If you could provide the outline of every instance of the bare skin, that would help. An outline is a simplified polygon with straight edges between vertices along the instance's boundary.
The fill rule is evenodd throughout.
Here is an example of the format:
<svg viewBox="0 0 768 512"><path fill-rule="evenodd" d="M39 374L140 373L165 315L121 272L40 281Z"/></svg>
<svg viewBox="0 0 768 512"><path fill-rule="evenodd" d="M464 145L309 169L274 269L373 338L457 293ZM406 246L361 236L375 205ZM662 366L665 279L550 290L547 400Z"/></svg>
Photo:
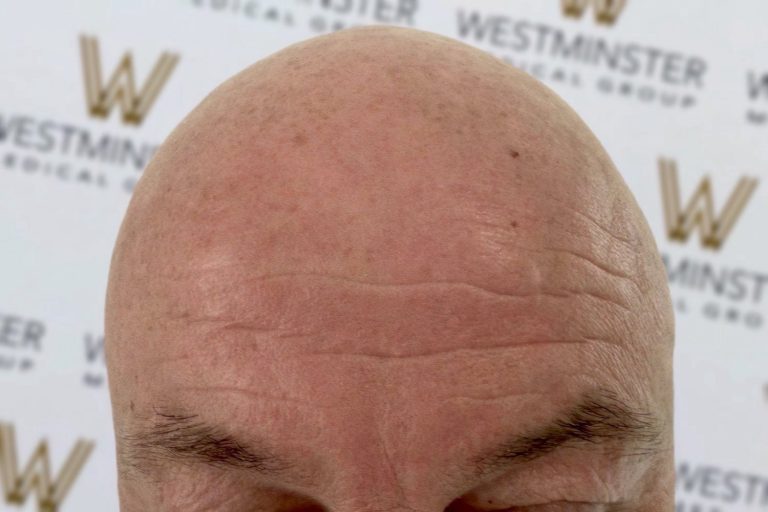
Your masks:
<svg viewBox="0 0 768 512"><path fill-rule="evenodd" d="M336 512L465 512L495 510L533 512L658 512L674 510L672 363L673 317L663 268L647 223L605 150L575 113L542 84L483 52L444 37L408 28L356 28L296 44L251 66L216 89L172 133L139 182L119 234L111 266L106 312L107 359L118 450L121 511Z"/></svg>

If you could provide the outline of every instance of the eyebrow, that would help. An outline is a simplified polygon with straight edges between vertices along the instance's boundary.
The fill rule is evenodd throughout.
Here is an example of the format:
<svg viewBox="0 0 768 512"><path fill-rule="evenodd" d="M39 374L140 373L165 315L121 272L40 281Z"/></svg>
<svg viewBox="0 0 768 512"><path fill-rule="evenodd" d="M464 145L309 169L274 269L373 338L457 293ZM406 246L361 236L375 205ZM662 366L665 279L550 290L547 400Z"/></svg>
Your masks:
<svg viewBox="0 0 768 512"><path fill-rule="evenodd" d="M247 446L222 428L205 422L198 415L181 412L172 412L155 408L151 426L132 434L125 434L121 436L120 452L128 467L141 473L147 473L159 462L168 462L202 464L215 467L246 470L266 474L281 474L291 467L288 461L279 457L263 446L258 449Z"/></svg>
<svg viewBox="0 0 768 512"><path fill-rule="evenodd" d="M659 418L650 412L631 407L611 391L599 389L582 396L575 406L549 423L525 435L516 435L483 454L472 459L467 467L478 476L497 471L515 464L530 462L567 447L580 447L601 446L611 442L624 444L623 456L650 456L664 450L664 430ZM121 435L121 454L129 467L144 473L149 472L153 464L163 462L200 464L227 469L239 469L266 475L282 475L294 465L263 446L256 449L239 441L221 427L207 424L198 415L155 409L151 426L137 433Z"/></svg>
<svg viewBox="0 0 768 512"><path fill-rule="evenodd" d="M483 455L473 459L472 465L477 475L481 475L517 464L533 461L558 450L568 448L586 448L614 443L623 445L621 457L650 457L667 449L664 440L665 429L661 420L653 412L630 406L614 392L603 388L584 394L574 407L548 424L528 434L514 436Z"/></svg>

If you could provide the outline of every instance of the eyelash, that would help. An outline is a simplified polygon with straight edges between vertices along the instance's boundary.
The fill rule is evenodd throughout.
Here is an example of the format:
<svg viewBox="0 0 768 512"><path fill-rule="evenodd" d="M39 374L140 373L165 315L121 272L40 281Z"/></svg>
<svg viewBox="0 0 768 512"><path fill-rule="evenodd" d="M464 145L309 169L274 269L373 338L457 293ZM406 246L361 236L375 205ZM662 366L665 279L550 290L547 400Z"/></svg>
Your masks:
<svg viewBox="0 0 768 512"><path fill-rule="evenodd" d="M498 509L480 510L476 511L468 507L458 509L454 512L630 512L623 504L609 504L578 502L557 502L555 503L527 506L514 506L510 508ZM445 512L453 512L450 508Z"/></svg>
<svg viewBox="0 0 768 512"><path fill-rule="evenodd" d="M544 505L540 511L537 506L531 509L522 508L519 512L603 512L627 512L630 510L619 504L584 503L566 503L561 506L556 504L555 508L550 510L549 505ZM513 507L512 512L517 512Z"/></svg>

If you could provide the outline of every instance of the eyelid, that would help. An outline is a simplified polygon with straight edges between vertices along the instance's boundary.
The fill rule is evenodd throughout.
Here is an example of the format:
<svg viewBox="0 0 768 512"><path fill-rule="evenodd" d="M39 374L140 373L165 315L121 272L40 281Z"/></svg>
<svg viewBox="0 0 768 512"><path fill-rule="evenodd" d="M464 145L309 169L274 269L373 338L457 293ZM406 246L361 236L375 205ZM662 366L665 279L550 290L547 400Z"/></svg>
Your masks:
<svg viewBox="0 0 768 512"><path fill-rule="evenodd" d="M560 501L538 504L507 506L500 509L501 505L492 508L488 507L477 508L463 503L452 508L450 506L445 512L622 512L626 510L621 503L590 502L576 501L564 501Z"/></svg>
<svg viewBox="0 0 768 512"><path fill-rule="evenodd" d="M504 509L497 512L620 512L624 509L617 509L616 506L621 504L615 503L583 502L584 501L559 501L547 504L522 507L508 509Z"/></svg>

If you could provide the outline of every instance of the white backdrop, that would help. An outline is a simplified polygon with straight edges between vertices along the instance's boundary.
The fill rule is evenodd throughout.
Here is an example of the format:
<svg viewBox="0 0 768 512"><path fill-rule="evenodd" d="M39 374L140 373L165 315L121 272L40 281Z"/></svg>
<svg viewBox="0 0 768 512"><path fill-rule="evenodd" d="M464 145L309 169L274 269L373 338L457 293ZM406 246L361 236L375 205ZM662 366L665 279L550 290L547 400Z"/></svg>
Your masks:
<svg viewBox="0 0 768 512"><path fill-rule="evenodd" d="M153 150L184 115L220 82L258 59L299 40L355 24L400 23L462 39L522 67L552 87L578 111L601 139L643 207L666 260L677 311L676 386L676 436L678 464L678 512L733 512L768 510L768 295L768 243L763 240L768 216L768 119L767 1L763 0L629 0L614 25L596 22L591 9L606 0L573 0L589 4L582 18L564 16L559 0L141 0L0 1L0 385L0 472L8 473L14 445L20 471L38 447L46 445L54 473L58 473L79 438L95 444L59 511L117 511L114 446L102 348L104 294L111 249L133 185ZM105 83L126 53L131 53L133 74L140 89L163 51L179 58L140 126L124 122L117 105L105 119L88 113L80 36L96 38ZM681 228L691 236L685 242L670 236L663 212L677 199L684 209L694 197L687 219L701 222ZM679 186L662 195L659 159L675 162ZM33 494L22 507L5 501L7 488L0 497L0 510L33 511L40 509ZM713 218L734 228L726 235L712 230ZM717 250L702 243L701 233L723 242Z"/></svg>

